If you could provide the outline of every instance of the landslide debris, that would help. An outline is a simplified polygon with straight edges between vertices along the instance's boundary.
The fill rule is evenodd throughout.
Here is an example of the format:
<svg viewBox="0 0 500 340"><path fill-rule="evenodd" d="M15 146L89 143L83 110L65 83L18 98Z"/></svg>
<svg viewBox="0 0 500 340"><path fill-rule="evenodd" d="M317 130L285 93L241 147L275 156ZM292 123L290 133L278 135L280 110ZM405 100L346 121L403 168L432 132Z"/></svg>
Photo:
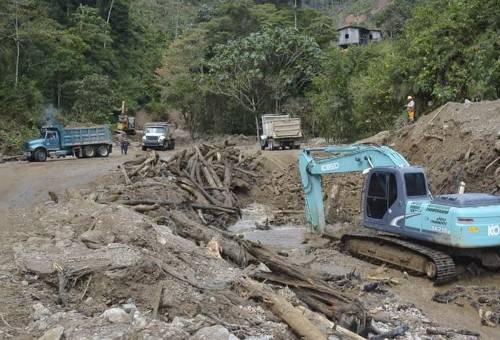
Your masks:
<svg viewBox="0 0 500 340"><path fill-rule="evenodd" d="M420 118L413 124L394 131L384 131L372 137L359 141L359 143L372 143L388 145L404 155L412 165L420 165L426 169L431 191L435 195L457 192L460 182L466 182L466 192L480 192L498 194L500 189L500 100L491 101L456 103L450 102ZM332 204L326 208L330 223L340 221L359 222L362 183L363 179L362 175L349 175L333 176L325 180L324 190L327 202L332 199Z"/></svg>
<svg viewBox="0 0 500 340"><path fill-rule="evenodd" d="M197 145L162 160L155 151L120 166L115 182L99 187L96 191L80 195L70 192L46 203L37 213L38 233L27 237L14 245L15 267L27 290L39 301L33 304L33 316L26 332L47 337L63 334L66 339L89 338L139 338L204 339L268 337L279 339L294 339L296 334L317 334L320 324L303 316L303 310L312 316L320 315L308 310L314 306L319 311L329 311L327 316L338 325L324 330L322 334L337 337L339 332L349 332L344 326L364 335L370 328L370 318L355 296L343 292L333 284L329 285L315 274L267 248L228 233L225 228L237 218L243 197L249 196L249 186L258 186L264 170L260 168L259 154L243 154L239 149L226 145ZM300 300L293 292L289 297L293 304L279 296L269 312L265 300L291 281L300 288ZM250 279L259 279L257 273L271 269L275 285L257 283L263 289L260 294L247 285ZM294 321L279 312L283 306L294 312ZM18 329L10 329L11 335L24 334ZM301 329L308 324L308 330Z"/></svg>

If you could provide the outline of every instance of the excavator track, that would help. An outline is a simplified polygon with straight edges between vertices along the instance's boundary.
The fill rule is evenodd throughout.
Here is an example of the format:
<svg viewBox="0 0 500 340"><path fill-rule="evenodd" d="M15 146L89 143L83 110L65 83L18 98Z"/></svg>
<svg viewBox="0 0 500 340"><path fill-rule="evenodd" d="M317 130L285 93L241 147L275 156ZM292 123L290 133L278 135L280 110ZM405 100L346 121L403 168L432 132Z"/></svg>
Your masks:
<svg viewBox="0 0 500 340"><path fill-rule="evenodd" d="M419 274L423 274L438 284L444 283L452 281L456 278L456 271L455 264L452 258L447 254L438 250L416 243L400 239L396 237L388 236L357 234L347 234L342 237L341 242L342 249L354 255L362 256L391 264Z"/></svg>

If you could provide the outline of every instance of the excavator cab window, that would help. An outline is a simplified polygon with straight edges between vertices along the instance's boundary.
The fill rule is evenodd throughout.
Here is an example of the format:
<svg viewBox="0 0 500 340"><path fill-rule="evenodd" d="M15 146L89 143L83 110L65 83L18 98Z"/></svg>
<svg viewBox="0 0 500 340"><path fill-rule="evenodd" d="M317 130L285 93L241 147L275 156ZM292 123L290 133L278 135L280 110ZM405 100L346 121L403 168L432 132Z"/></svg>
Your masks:
<svg viewBox="0 0 500 340"><path fill-rule="evenodd" d="M427 195L427 188L426 181L425 177L423 173L417 173L408 173L404 174L407 195L408 197L425 196Z"/></svg>
<svg viewBox="0 0 500 340"><path fill-rule="evenodd" d="M397 198L397 183L395 174L389 173L376 172L371 175L368 189L367 202L367 213L368 217L376 219L383 219L389 208L393 205Z"/></svg>

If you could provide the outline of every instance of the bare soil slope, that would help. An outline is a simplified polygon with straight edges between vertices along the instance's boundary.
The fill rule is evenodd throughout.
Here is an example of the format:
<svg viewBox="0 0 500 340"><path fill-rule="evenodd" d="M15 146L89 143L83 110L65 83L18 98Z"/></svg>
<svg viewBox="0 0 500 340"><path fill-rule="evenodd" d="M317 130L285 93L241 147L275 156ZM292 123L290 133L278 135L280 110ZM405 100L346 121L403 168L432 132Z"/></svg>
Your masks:
<svg viewBox="0 0 500 340"><path fill-rule="evenodd" d="M420 165L426 169L433 195L457 192L458 186L461 181L466 182L466 192L499 193L500 186L500 100L474 103L448 103L417 120L414 124L395 131L384 131L372 137L359 141L361 143L372 143L388 145L404 155L412 165ZM329 211L329 215L338 219L350 221L355 221L360 212L361 187L363 179L361 175L344 175L326 181L325 191L330 197L336 190L340 190L341 200L337 200ZM332 188L332 182L340 183L340 189Z"/></svg>

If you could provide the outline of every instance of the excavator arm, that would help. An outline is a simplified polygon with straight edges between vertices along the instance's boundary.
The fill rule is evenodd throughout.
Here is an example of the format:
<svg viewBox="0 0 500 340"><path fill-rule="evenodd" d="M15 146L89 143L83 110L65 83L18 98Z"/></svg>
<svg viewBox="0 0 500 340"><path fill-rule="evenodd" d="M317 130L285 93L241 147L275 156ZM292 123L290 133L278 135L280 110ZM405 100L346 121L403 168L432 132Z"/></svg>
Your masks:
<svg viewBox="0 0 500 340"><path fill-rule="evenodd" d="M364 172L375 167L391 166L404 167L409 166L408 162L403 156L387 146L381 146L369 144L354 144L350 145L329 146L317 148L305 148L299 156L299 168L304 192L306 216L315 231L323 233L325 226L325 220L323 202L321 175L328 174L358 172Z"/></svg>

